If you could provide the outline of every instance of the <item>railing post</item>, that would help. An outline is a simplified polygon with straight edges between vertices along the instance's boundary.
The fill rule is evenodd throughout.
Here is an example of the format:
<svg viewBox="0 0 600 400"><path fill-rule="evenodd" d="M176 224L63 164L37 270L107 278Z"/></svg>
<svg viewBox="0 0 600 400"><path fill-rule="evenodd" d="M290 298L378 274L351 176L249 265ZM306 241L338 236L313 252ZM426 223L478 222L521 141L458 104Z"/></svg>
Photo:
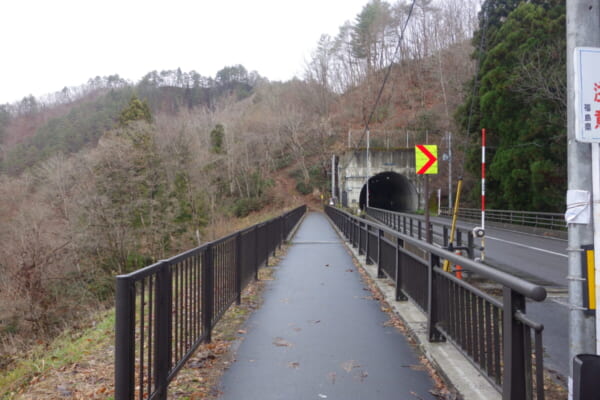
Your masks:
<svg viewBox="0 0 600 400"><path fill-rule="evenodd" d="M378 235L377 244L378 242L377 249L377 277L379 278L383 278L384 276L382 267L381 250L382 239L384 235L384 234L383 230L379 229L378 230Z"/></svg>
<svg viewBox="0 0 600 400"><path fill-rule="evenodd" d="M264 223L263 228L263 233L262 244L264 247L264 252L265 262L264 266L267 267L269 266L269 259L270 255L269 248L269 232L270 228L268 223Z"/></svg>
<svg viewBox="0 0 600 400"><path fill-rule="evenodd" d="M128 278L123 276L117 276L116 281L116 302L115 307L116 311L115 336L115 400L128 400L134 398L135 372L135 294L135 289Z"/></svg>
<svg viewBox="0 0 600 400"><path fill-rule="evenodd" d="M258 281L259 259L259 227L260 226L256 225L253 230L254 244L253 249L254 255L253 260L254 260L253 264L254 272L254 279Z"/></svg>
<svg viewBox="0 0 600 400"><path fill-rule="evenodd" d="M445 339L441 332L436 327L439 318L438 301L437 275L434 270L434 267L439 267L439 256L430 253L429 256L428 281L428 303L427 307L428 313L428 338L430 342L437 342L444 341Z"/></svg>
<svg viewBox="0 0 600 400"><path fill-rule="evenodd" d="M283 238L283 225L284 217L282 216L281 215L278 219L277 227L278 231L278 237L277 242L278 240L277 247L280 251L281 250L284 239Z"/></svg>
<svg viewBox="0 0 600 400"><path fill-rule="evenodd" d="M433 244L433 224L431 223L427 224L426 225L426 241L431 244L432 242Z"/></svg>
<svg viewBox="0 0 600 400"><path fill-rule="evenodd" d="M504 400L526 400L526 375L531 371L526 371L525 364L525 357L530 355L525 355L524 341L525 339L521 323L515 320L514 316L517 310L525 314L525 300L524 296L507 287L503 287L503 355L504 371L502 393Z"/></svg>
<svg viewBox="0 0 600 400"><path fill-rule="evenodd" d="M358 234L358 254L363 256L364 252L362 248L362 233L361 224L359 220L357 220Z"/></svg>
<svg viewBox="0 0 600 400"><path fill-rule="evenodd" d="M447 226L443 226L443 242L442 246L446 248L448 247L449 243L449 239L448 228Z"/></svg>
<svg viewBox="0 0 600 400"><path fill-rule="evenodd" d="M373 264L371 260L370 259L370 253L372 250L370 244L370 225L365 223L365 239L366 237L365 244L366 263L367 265L371 265Z"/></svg>
<svg viewBox="0 0 600 400"><path fill-rule="evenodd" d="M212 251L212 245L208 245L204 251L202 263L202 323L203 333L205 336L207 342L211 342L213 309L214 291L214 287L213 283L214 279L213 256Z"/></svg>
<svg viewBox="0 0 600 400"><path fill-rule="evenodd" d="M235 265L236 275L235 288L237 297L236 298L236 304L239 305L241 304L242 284L242 237L241 233L237 233L235 240ZM282 232L283 235L283 229Z"/></svg>
<svg viewBox="0 0 600 400"><path fill-rule="evenodd" d="M158 393L156 398L163 400L167 400L168 377L171 366L171 352L172 312L172 291L171 270L168 262L163 262L157 274L155 301L156 318L155 329L155 353L154 364L155 380Z"/></svg>
<svg viewBox="0 0 600 400"><path fill-rule="evenodd" d="M346 240L352 243L352 231L350 228L351 226L350 221L350 217L346 216L343 216L344 232Z"/></svg>
<svg viewBox="0 0 600 400"><path fill-rule="evenodd" d="M472 232L469 232L468 235L468 247L469 255L470 259L475 259L475 253L474 236Z"/></svg>
<svg viewBox="0 0 600 400"><path fill-rule="evenodd" d="M420 241L422 238L422 233L421 235L422 227L422 221L420 220L418 220L417 225L418 229L418 233L417 237Z"/></svg>
<svg viewBox="0 0 600 400"><path fill-rule="evenodd" d="M405 301L408 299L402 290L402 267L400 263L401 251L400 249L404 247L404 243L402 239L396 236L395 257L395 274L396 278L395 287L395 299L398 301Z"/></svg>

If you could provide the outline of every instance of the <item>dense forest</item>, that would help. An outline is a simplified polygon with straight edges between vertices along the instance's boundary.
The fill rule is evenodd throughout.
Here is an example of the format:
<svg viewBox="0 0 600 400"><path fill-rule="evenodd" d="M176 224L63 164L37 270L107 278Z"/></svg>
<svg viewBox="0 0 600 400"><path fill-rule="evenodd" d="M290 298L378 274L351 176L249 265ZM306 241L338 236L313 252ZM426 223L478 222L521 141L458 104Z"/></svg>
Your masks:
<svg viewBox="0 0 600 400"><path fill-rule="evenodd" d="M486 0L480 8L475 0L426 0L393 2L370 0L354 20L341 26L336 36L322 35L305 67L304 77L285 82L272 82L240 65L226 66L213 77L204 77L194 71L152 71L135 84L117 76L95 77L79 87L69 87L40 99L28 95L19 102L0 107L0 368L31 342L46 339L93 310L112 305L114 275L130 271L240 228L255 218L328 195L331 155L352 146L364 146L364 127L369 124L374 145L404 146L405 138L437 144L447 152L446 134L453 131L453 165L463 173L475 199L479 174L479 130L485 127L489 133L489 207L552 211L562 210L566 183L565 152L564 2L557 0L534 1ZM445 187L449 173L443 164L433 184Z"/></svg>
<svg viewBox="0 0 600 400"><path fill-rule="evenodd" d="M456 113L462 132L468 132L467 167L472 176L477 176L480 169L479 129L487 128L488 172L486 176L486 199L489 208L557 212L564 211L567 173L566 164L566 8L565 1L545 0L520 1L514 0L486 0L482 6L478 28L473 39L475 50L473 55L479 66L477 75L472 78L467 99Z"/></svg>

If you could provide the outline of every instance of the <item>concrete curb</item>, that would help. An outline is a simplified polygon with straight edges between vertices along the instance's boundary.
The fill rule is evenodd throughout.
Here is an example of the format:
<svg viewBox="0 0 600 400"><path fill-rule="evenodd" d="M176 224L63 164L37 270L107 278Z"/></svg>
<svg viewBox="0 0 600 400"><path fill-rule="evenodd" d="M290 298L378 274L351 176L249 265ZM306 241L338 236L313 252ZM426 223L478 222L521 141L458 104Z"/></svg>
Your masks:
<svg viewBox="0 0 600 400"><path fill-rule="evenodd" d="M410 301L395 301L395 289L388 278L377 278L377 265L366 265L365 256L359 255L357 250L352 247L344 238L342 234L334 224L327 218L342 240L347 248L363 269L378 287L388 303L402 320L417 341L424 354L427 358L465 400L499 400L503 397L487 380L458 350L453 344L447 342L435 343L429 342L427 336L427 316Z"/></svg>

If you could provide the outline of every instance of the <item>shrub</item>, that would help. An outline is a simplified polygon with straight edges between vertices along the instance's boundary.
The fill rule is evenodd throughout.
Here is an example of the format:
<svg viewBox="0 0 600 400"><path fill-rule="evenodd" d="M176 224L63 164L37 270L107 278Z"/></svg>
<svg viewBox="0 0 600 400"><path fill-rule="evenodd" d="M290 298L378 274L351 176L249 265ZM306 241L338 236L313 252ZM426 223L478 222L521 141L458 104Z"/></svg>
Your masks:
<svg viewBox="0 0 600 400"><path fill-rule="evenodd" d="M257 211L261 209L263 205L261 200L258 198L252 197L254 198L242 198L235 201L233 208L233 213L237 218L242 218L254 211Z"/></svg>

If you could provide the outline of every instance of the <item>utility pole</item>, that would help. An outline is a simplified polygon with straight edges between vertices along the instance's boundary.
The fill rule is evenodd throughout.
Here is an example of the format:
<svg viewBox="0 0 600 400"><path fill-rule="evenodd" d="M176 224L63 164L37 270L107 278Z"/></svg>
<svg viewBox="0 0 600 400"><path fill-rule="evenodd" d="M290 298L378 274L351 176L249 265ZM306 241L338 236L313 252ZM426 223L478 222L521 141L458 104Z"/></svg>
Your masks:
<svg viewBox="0 0 600 400"><path fill-rule="evenodd" d="M332 155L331 174L331 197L334 202L335 205L336 201L337 200L334 200L336 196L335 192L336 182L336 171L335 164L336 158L335 154Z"/></svg>
<svg viewBox="0 0 600 400"><path fill-rule="evenodd" d="M448 135L448 169L449 173L448 180L448 212L451 213L452 211L452 134L449 130Z"/></svg>
<svg viewBox="0 0 600 400"><path fill-rule="evenodd" d="M568 130L567 164L568 168L568 189L592 192L591 144L576 141L575 116L575 83L574 48L583 46L600 47L600 0L567 0L567 72L568 120L567 124ZM582 259L584 253L581 246L593 243L594 229L591 220L587 223L568 223L569 242L568 246L569 254L568 262L569 300L570 307L569 316L569 399L573 399L573 360L576 355L584 353L595 354L595 317L586 315L583 308Z"/></svg>
<svg viewBox="0 0 600 400"><path fill-rule="evenodd" d="M366 154L366 160L367 164L366 168L367 174L366 172L367 177L366 186L366 203L365 210L366 212L370 205L369 198L369 191L370 169L370 133L369 129L367 129L366 134L367 141Z"/></svg>

